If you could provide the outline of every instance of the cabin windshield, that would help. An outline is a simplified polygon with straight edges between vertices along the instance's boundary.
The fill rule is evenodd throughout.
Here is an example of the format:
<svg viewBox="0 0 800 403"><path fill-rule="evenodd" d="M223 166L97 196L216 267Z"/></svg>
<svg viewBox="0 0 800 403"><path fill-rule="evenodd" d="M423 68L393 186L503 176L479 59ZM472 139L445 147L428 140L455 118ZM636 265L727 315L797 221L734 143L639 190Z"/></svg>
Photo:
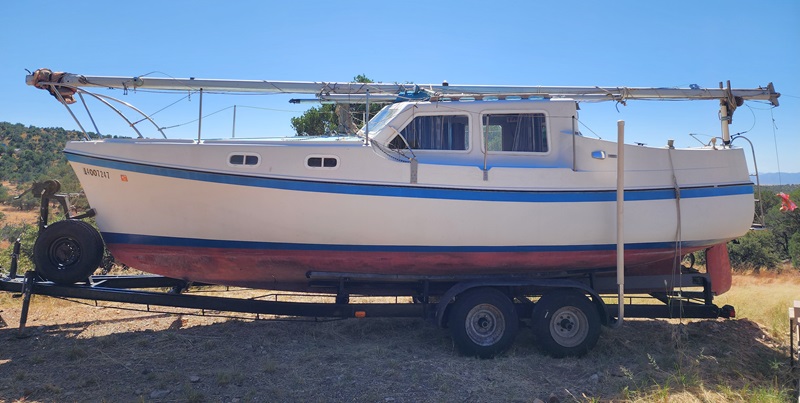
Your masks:
<svg viewBox="0 0 800 403"><path fill-rule="evenodd" d="M369 129L370 133L376 133L380 131L402 111L402 105L398 104L393 104L385 107L378 112L373 118L369 120ZM356 133L360 136L364 136L365 131L365 127L363 127Z"/></svg>

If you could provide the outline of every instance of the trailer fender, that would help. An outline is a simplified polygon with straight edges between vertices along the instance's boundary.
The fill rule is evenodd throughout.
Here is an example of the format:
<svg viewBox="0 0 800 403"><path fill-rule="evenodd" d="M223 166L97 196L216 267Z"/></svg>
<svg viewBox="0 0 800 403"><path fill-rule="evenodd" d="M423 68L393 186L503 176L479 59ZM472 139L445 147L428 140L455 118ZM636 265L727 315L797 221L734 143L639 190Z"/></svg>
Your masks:
<svg viewBox="0 0 800 403"><path fill-rule="evenodd" d="M436 322L439 327L445 327L446 323L446 311L459 295L468 290L478 287L535 287L549 290L558 288L575 289L590 295L592 301L598 310L602 324L607 326L610 322L610 316L605 304L598 294L593 289L578 281L562 279L532 279L503 278L495 280L489 280L483 279L479 280L459 282L446 291L439 300L436 306L435 316Z"/></svg>

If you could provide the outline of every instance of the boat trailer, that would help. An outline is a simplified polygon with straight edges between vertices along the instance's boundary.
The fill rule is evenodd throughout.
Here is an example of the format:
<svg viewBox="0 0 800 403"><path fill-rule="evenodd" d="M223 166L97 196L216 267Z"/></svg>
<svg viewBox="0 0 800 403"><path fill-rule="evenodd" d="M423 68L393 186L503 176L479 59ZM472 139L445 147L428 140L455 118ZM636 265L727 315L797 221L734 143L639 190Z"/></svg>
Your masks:
<svg viewBox="0 0 800 403"><path fill-rule="evenodd" d="M10 292L22 299L18 332L24 336L32 295L38 295L62 298L122 303L155 306L197 309L203 316L209 311L319 318L366 318L370 317L417 318L432 320L442 327L454 327L447 318L455 313L455 300L482 290L504 290L516 293L512 307L517 318L533 318L535 309L546 297L549 290L558 291L579 289L593 294L592 300L598 307L598 318L602 324L613 325L617 312L617 305L603 303L596 290L607 290L613 297L614 277L600 278L528 278L516 277L494 278L426 278L422 277L382 278L374 276L362 278L344 273L338 277L327 272L323 279L314 279L319 273L309 273L310 283L323 287L337 288L338 292L327 294L334 302L316 302L280 301L281 294L269 294L270 299L232 297L200 294L195 291L214 286L209 284L192 284L182 280L150 275L94 275L82 282L67 285L45 280L33 269L20 276L15 272L19 246L17 241L12 258L12 269L7 277L0 278L0 291ZM709 281L705 273L682 274L676 278L687 287L700 287L703 291L685 291L681 294L664 292L638 296L627 296L628 300L624 308L628 317L643 318L727 318L736 316L731 306L719 307L713 304ZM351 303L349 290L376 287L384 288L390 283L400 290L418 290L417 294L403 302L373 303ZM475 351L476 355L487 357L496 355L499 351L492 349L488 351ZM659 278L643 279L638 281L664 283L666 276L653 276ZM532 302L525 294L533 289L539 297L537 302ZM573 355L569 352L545 350L548 354L556 356ZM432 294L428 291L447 289L444 294ZM584 280L593 283L595 288L590 288Z"/></svg>

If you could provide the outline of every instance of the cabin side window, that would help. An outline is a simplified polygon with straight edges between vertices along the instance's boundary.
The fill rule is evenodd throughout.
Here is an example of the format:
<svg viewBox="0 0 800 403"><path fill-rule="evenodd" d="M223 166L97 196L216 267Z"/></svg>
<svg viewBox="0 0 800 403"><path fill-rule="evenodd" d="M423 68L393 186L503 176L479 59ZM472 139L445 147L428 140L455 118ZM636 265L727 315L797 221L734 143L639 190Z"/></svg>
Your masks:
<svg viewBox="0 0 800 403"><path fill-rule="evenodd" d="M232 166L243 166L254 167L260 164L260 156L256 154L237 153L233 153L228 156L228 164Z"/></svg>
<svg viewBox="0 0 800 403"><path fill-rule="evenodd" d="M544 153L549 152L545 114L541 113L528 113L524 114L489 114L483 116L484 135L486 136L487 150L491 152L525 152Z"/></svg>
<svg viewBox="0 0 800 403"><path fill-rule="evenodd" d="M416 150L450 150L463 151L469 149L469 119L467 115L439 115L435 116L417 116L389 143L390 148L403 149L407 148L404 138L410 148Z"/></svg>
<svg viewBox="0 0 800 403"><path fill-rule="evenodd" d="M314 155L306 158L306 167L311 168L334 169L338 167L339 163L338 157L334 156L328 156Z"/></svg>

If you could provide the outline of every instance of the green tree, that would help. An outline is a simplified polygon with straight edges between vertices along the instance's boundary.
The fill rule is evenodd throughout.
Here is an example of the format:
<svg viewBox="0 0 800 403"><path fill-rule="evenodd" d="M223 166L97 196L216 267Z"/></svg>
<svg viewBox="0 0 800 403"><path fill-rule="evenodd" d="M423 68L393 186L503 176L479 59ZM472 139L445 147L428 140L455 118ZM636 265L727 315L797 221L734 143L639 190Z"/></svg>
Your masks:
<svg viewBox="0 0 800 403"><path fill-rule="evenodd" d="M0 251L0 272L7 274L11 264L11 258L13 250L13 245L16 239L20 239L21 243L20 253L18 263L19 268L33 268L33 247L38 233L38 229L36 225L25 224L13 225L6 224L0 228L0 238L11 243L5 250Z"/></svg>
<svg viewBox="0 0 800 403"><path fill-rule="evenodd" d="M780 260L779 256L773 247L774 243L774 239L771 233L767 229L762 231L750 231L736 242L732 242L728 244L728 248L730 260L732 267L740 270L751 269L757 272L763 269L771 270L776 268Z"/></svg>
<svg viewBox="0 0 800 403"><path fill-rule="evenodd" d="M298 117L291 118L291 125L298 136L317 136L344 133L352 134L354 132L353 127L358 127L363 126L364 122L362 117L366 109L364 104L351 105L349 104L325 104L318 107L312 107L302 115ZM373 81L362 74L354 77L353 82L362 83L372 83ZM382 106L377 103L370 103L370 117L378 112ZM353 123L342 121L341 116L345 119L351 119Z"/></svg>
<svg viewBox="0 0 800 403"><path fill-rule="evenodd" d="M789 244L789 253L792 263L793 267L800 268L800 232L796 232L790 239Z"/></svg>
<svg viewBox="0 0 800 403"><path fill-rule="evenodd" d="M780 259L789 259L790 255L789 246L790 240L795 234L800 233L800 208L793 211L780 211L781 203L774 190L770 189L771 206L766 213L765 222L766 226L772 235L774 244L770 246L776 252ZM800 189L796 189L788 194L794 202L800 201Z"/></svg>
<svg viewBox="0 0 800 403"><path fill-rule="evenodd" d="M335 112L335 106L330 104L326 104L319 107L313 107L306 111L302 116L291 118L291 127L295 130L297 135L302 136L315 136L328 135L336 132L338 124L338 119Z"/></svg>
<svg viewBox="0 0 800 403"><path fill-rule="evenodd" d="M59 164L66 164L66 160L61 152L66 142L72 140L82 139L82 134L75 131L68 131L61 128L39 128L32 126L27 127L21 124L13 124L5 122L0 122L0 179L20 184L38 180L51 166Z"/></svg>

